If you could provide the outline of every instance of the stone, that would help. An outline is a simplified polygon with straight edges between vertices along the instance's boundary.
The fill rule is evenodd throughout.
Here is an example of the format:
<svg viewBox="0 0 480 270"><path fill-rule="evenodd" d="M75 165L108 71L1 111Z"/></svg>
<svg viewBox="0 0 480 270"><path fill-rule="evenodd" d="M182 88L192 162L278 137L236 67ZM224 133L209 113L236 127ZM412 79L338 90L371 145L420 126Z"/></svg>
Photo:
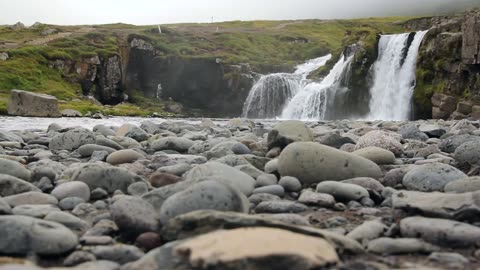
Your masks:
<svg viewBox="0 0 480 270"><path fill-rule="evenodd" d="M4 197L5 196L9 196L26 192L37 191L35 192L40 192L41 190L32 184L30 183L10 175L4 174L0 174L0 196Z"/></svg>
<svg viewBox="0 0 480 270"><path fill-rule="evenodd" d="M480 141L470 141L465 143L464 143L455 149L454 154L455 161L461 166L470 165L470 166L475 165L480 165Z"/></svg>
<svg viewBox="0 0 480 270"><path fill-rule="evenodd" d="M259 193L255 194L252 194L252 195L248 197L249 202L254 205L257 205L262 202L265 201L281 200L282 199L278 196L273 194L263 193Z"/></svg>
<svg viewBox="0 0 480 270"><path fill-rule="evenodd" d="M162 229L162 236L165 240L170 241L189 238L210 232L228 228L232 229L236 228L251 227L260 227L277 228L307 235L323 238L335 246L337 250L342 250L350 252L354 254L359 254L364 252L360 244L354 240L345 236L325 230L318 229L308 226L297 226L279 221L271 218L265 215L251 215L239 213L205 210L203 211L197 211L179 216L169 221Z"/></svg>
<svg viewBox="0 0 480 270"><path fill-rule="evenodd" d="M128 194L132 195L133 196L141 196L147 193L149 189L149 187L147 183L145 182L136 182L129 185L129 187L127 189Z"/></svg>
<svg viewBox="0 0 480 270"><path fill-rule="evenodd" d="M64 226L55 222L47 221L25 216L0 216L0 240L0 253L5 254L21 254L25 255L31 252L40 255L59 255L67 252L75 248L78 243L78 239L76 235Z"/></svg>
<svg viewBox="0 0 480 270"><path fill-rule="evenodd" d="M118 226L122 234L127 235L132 237L136 237L142 233L147 232L153 232L157 230L159 226L158 214L151 204L137 197L122 197L114 202L110 207L110 211L112 218Z"/></svg>
<svg viewBox="0 0 480 270"><path fill-rule="evenodd" d="M110 147L94 144L86 144L81 146L77 149L77 150L79 154L83 157L88 157L92 156L93 153L97 151L104 151L110 154L116 151L116 149Z"/></svg>
<svg viewBox="0 0 480 270"><path fill-rule="evenodd" d="M129 185L135 182L139 177L131 173L127 170L122 168L114 167L109 165L97 164L86 164L79 167L74 170L70 179L72 181L80 181L85 183L89 186L90 190L94 190L97 188L101 188L109 193L113 193L114 191L119 190L126 192Z"/></svg>
<svg viewBox="0 0 480 270"><path fill-rule="evenodd" d="M302 189L302 185L301 183L297 178L289 176L284 176L279 180L278 184L284 187L285 191L290 192L297 192L301 190Z"/></svg>
<svg viewBox="0 0 480 270"><path fill-rule="evenodd" d="M428 260L436 262L443 265L447 265L451 267L462 268L470 262L467 258L462 255L458 253L448 252L433 252L433 253L429 255Z"/></svg>
<svg viewBox="0 0 480 270"><path fill-rule="evenodd" d="M306 205L292 201L280 200L276 200L274 201L268 201L260 202L255 208L255 212L258 213L297 213L304 212L308 210L308 208Z"/></svg>
<svg viewBox="0 0 480 270"><path fill-rule="evenodd" d="M58 201L55 197L45 193L32 191L33 192L27 192L9 196L3 198L9 205L13 207L21 205L33 205L46 204L57 205Z"/></svg>
<svg viewBox="0 0 480 270"><path fill-rule="evenodd" d="M152 232L145 232L147 233L143 233L136 238L135 243L136 246L146 251L149 251L156 248L160 246L162 246L163 242L160 235L158 233Z"/></svg>
<svg viewBox="0 0 480 270"><path fill-rule="evenodd" d="M38 218L43 218L48 214L51 212L56 211L61 211L57 207L49 204L45 204L43 205L20 205L13 208L12 211L13 214L16 215L26 216Z"/></svg>
<svg viewBox="0 0 480 270"><path fill-rule="evenodd" d="M464 193L471 192L480 191L480 177L476 176L477 177L472 177L464 178L450 182L444 187L444 191L447 193Z"/></svg>
<svg viewBox="0 0 480 270"><path fill-rule="evenodd" d="M126 150L121 150L113 152L107 157L106 162L111 164L114 165L126 163L132 163L139 159L145 158L143 157L145 156L136 151L129 149L124 149Z"/></svg>
<svg viewBox="0 0 480 270"><path fill-rule="evenodd" d="M140 142L148 140L149 136L146 131L134 125L129 125L127 124L119 128L119 130L117 132L117 136L123 136L134 139L135 140L138 142ZM127 125L129 126L125 129L127 130L122 130L122 127L126 126Z"/></svg>
<svg viewBox="0 0 480 270"><path fill-rule="evenodd" d="M86 183L78 181L73 181L71 182L67 182L59 185L52 190L51 194L55 197L60 201L65 198L70 197L76 197L80 198L86 202L88 202L90 198L90 189Z"/></svg>
<svg viewBox="0 0 480 270"><path fill-rule="evenodd" d="M430 253L434 251L438 251L440 249L419 239L413 238L396 238L398 239L384 237L383 238L379 238L369 242L367 250L372 253L390 255L401 254L424 253Z"/></svg>
<svg viewBox="0 0 480 270"><path fill-rule="evenodd" d="M197 181L206 178L216 177L225 181L240 191L247 196L252 193L256 183L254 179L248 175L236 169L220 163L216 162L209 162L204 164L196 166L188 172L186 174L184 178L188 181L188 180Z"/></svg>
<svg viewBox="0 0 480 270"><path fill-rule="evenodd" d="M276 176L273 174L261 174L263 175L259 175L256 179L256 187L261 187L273 185L276 185L278 181Z"/></svg>
<svg viewBox="0 0 480 270"><path fill-rule="evenodd" d="M153 141L150 145L152 149L156 151L169 150L174 150L182 153L187 152L190 147L194 145L194 142L185 138L175 137L166 137L168 138L164 138L157 140Z"/></svg>
<svg viewBox="0 0 480 270"><path fill-rule="evenodd" d="M382 148L376 147L372 146L374 147L367 147L354 151L353 154L360 156L372 161L377 164L380 165L393 164L395 161L395 155L390 151Z"/></svg>
<svg viewBox="0 0 480 270"><path fill-rule="evenodd" d="M313 141L313 134L311 130L304 122L296 120L289 120L287 121L283 121L275 126L268 134L267 140L268 150L269 150L275 147L285 148L289 144L295 142L309 142Z"/></svg>
<svg viewBox="0 0 480 270"><path fill-rule="evenodd" d="M426 141L429 137L424 133L420 131L416 124L412 123L410 123L401 127L398 131L398 133L403 136L401 137L404 139L412 139L422 141Z"/></svg>
<svg viewBox="0 0 480 270"><path fill-rule="evenodd" d="M385 187L378 181L372 178L364 177L357 177L359 178L355 178L344 180L343 179L342 183L352 184L360 186L370 191L374 191L379 193L380 194L382 193Z"/></svg>
<svg viewBox="0 0 480 270"><path fill-rule="evenodd" d="M439 138L446 133L446 130L442 128L435 124L422 124L419 126L419 130L427 135L432 138Z"/></svg>
<svg viewBox="0 0 480 270"><path fill-rule="evenodd" d="M312 184L327 180L343 180L356 177L366 177L379 178L382 174L380 168L373 162L362 157L316 143L300 142L298 143L292 143L283 150L278 160L278 168L282 176L292 176L297 178L304 184Z"/></svg>
<svg viewBox="0 0 480 270"><path fill-rule="evenodd" d="M422 213L426 216L437 217L460 220L479 220L480 208L480 192L473 192L457 194L448 193L432 192L401 191L392 194L392 206L397 209L401 209L407 212Z"/></svg>
<svg viewBox="0 0 480 270"><path fill-rule="evenodd" d="M46 178L50 181L55 181L57 177L56 173L53 169L53 168L45 166L46 167L37 167L33 170L31 179L33 183L34 182L40 181L42 178Z"/></svg>
<svg viewBox="0 0 480 270"><path fill-rule="evenodd" d="M134 139L128 137L114 136L108 136L107 138L113 141L118 144L123 148L127 148L125 149L132 148L138 148L138 149L142 148L142 145Z"/></svg>
<svg viewBox="0 0 480 270"><path fill-rule="evenodd" d="M403 168L399 168L393 169L387 172L383 180L383 184L388 187L395 187L402 184L403 179L409 170L409 167L401 167Z"/></svg>
<svg viewBox="0 0 480 270"><path fill-rule="evenodd" d="M174 184L179 182L183 180L181 177L171 174L167 173L155 172L150 176L149 181L152 186L156 188L162 187L168 185Z"/></svg>
<svg viewBox="0 0 480 270"><path fill-rule="evenodd" d="M259 176L263 174L264 174L264 172L260 170L249 164L243 164L245 165L241 165L235 166L235 168L245 173L255 179Z"/></svg>
<svg viewBox="0 0 480 270"><path fill-rule="evenodd" d="M479 243L480 239L480 228L466 223L446 219L418 217L411 217L405 218L400 221L400 226L401 234L406 237L418 237L431 243L442 245L448 247L468 247Z"/></svg>
<svg viewBox="0 0 480 270"><path fill-rule="evenodd" d="M89 224L81 219L73 215L66 212L58 211L50 211L44 218L44 220L55 222L59 223L72 230L77 230L82 231L86 230L89 226Z"/></svg>
<svg viewBox="0 0 480 270"><path fill-rule="evenodd" d="M334 197L333 196L329 194L319 193L309 190L304 190L306 191L303 191L298 199L298 202L307 205L315 206L319 207L332 208L336 202Z"/></svg>
<svg viewBox="0 0 480 270"><path fill-rule="evenodd" d="M61 116L66 117L82 117L83 115L82 113L76 110L68 109L63 109L65 110L60 111Z"/></svg>
<svg viewBox="0 0 480 270"><path fill-rule="evenodd" d="M253 194L265 193L272 194L277 196L282 197L285 195L285 191L283 187L280 185L268 185L270 186L265 186L254 189Z"/></svg>
<svg viewBox="0 0 480 270"><path fill-rule="evenodd" d="M157 172L164 173L172 174L177 176L181 176L185 173L192 169L193 167L192 165L185 163L181 163L179 164L167 166L164 166L157 169Z"/></svg>
<svg viewBox="0 0 480 270"><path fill-rule="evenodd" d="M96 246L91 249L92 255L93 253L98 260L106 260L110 261L115 262L122 265L131 262L135 261L141 258L144 254L140 249L136 247L131 245L118 244L111 246Z"/></svg>
<svg viewBox="0 0 480 270"><path fill-rule="evenodd" d="M44 94L34 93L21 90L14 89L10 91L10 97L7 106L7 110L9 115L21 116L38 117L60 117L60 113L58 107L58 101L56 97Z"/></svg>
<svg viewBox="0 0 480 270"><path fill-rule="evenodd" d="M395 154L395 156L400 156L403 152L402 146L400 142L400 138L396 137L397 134L388 133L383 131L374 130L369 132L366 134L360 137L356 145L356 150L368 147L377 147L385 149Z"/></svg>
<svg viewBox="0 0 480 270"><path fill-rule="evenodd" d="M203 164L207 162L206 158L202 156L192 155L169 154L157 154L152 156L150 165L149 163L149 168L156 170L163 167L167 166L171 166L181 164L193 165L196 164Z"/></svg>
<svg viewBox="0 0 480 270"><path fill-rule="evenodd" d="M0 55L0 61L5 61L9 59L9 57L8 53L4 52L1 52Z"/></svg>
<svg viewBox="0 0 480 270"><path fill-rule="evenodd" d="M232 152L237 155L251 154L251 150L246 146L242 143L235 143L231 148Z"/></svg>
<svg viewBox="0 0 480 270"><path fill-rule="evenodd" d="M68 150L70 151L78 149L81 146L87 144L94 144L96 139L94 133L89 130L81 128L70 130L64 133L59 134L53 137L49 144L49 150Z"/></svg>
<svg viewBox="0 0 480 270"><path fill-rule="evenodd" d="M0 196L0 215L10 215L12 214L12 210L10 205L2 198Z"/></svg>
<svg viewBox="0 0 480 270"><path fill-rule="evenodd" d="M344 183L333 181L325 181L317 184L316 190L318 193L322 193L329 194L335 197L336 200L345 202L362 200L361 199L369 196L368 191L364 188L360 186L353 184Z"/></svg>
<svg viewBox="0 0 480 270"><path fill-rule="evenodd" d="M80 251L75 251L73 252L64 260L63 265L68 267L69 266L73 266L88 262L96 261L96 257L92 254L88 252L79 250Z"/></svg>
<svg viewBox="0 0 480 270"><path fill-rule="evenodd" d="M104 146L112 148L118 150L122 150L123 148L124 147L114 141L103 136L96 136L96 140L95 144ZM110 129L106 129L112 132L114 132L114 131Z"/></svg>
<svg viewBox="0 0 480 270"><path fill-rule="evenodd" d="M160 211L160 221L165 224L168 220L177 216L183 214L197 210L212 209L210 210L226 211L241 212L246 213L249 209L249 204L247 198L240 191L226 183L218 181L203 181L171 196L162 204Z"/></svg>
<svg viewBox="0 0 480 270"><path fill-rule="evenodd" d="M462 27L463 38L462 47L462 62L469 65L480 64L480 31L478 30L480 26L479 18L480 16L478 11L473 10L465 13L463 22Z"/></svg>
<svg viewBox="0 0 480 270"><path fill-rule="evenodd" d="M382 236L383 236L386 231L387 231L388 227L379 220L371 220L363 223L347 234L347 237L349 237L365 245L369 242Z"/></svg>
<svg viewBox="0 0 480 270"><path fill-rule="evenodd" d="M456 180L467 177L463 172L450 165L441 163L432 163L412 168L405 176L404 176L402 184L409 190L422 191L426 192L437 191L443 191L445 186L449 183Z"/></svg>
<svg viewBox="0 0 480 270"><path fill-rule="evenodd" d="M0 174L5 174L13 176L21 179L26 181L30 181L31 177L31 172L18 162L6 159L0 158Z"/></svg>
<svg viewBox="0 0 480 270"><path fill-rule="evenodd" d="M480 136L473 135L467 134L461 134L459 135L454 135L450 137L444 139L439 143L438 147L439 147L441 151L448 153L454 153L457 148L461 145L467 142L477 141L478 143L480 140Z"/></svg>
<svg viewBox="0 0 480 270"><path fill-rule="evenodd" d="M86 202L84 199L76 197L68 197L59 201L59 202L58 206L63 210L72 210L78 205Z"/></svg>
<svg viewBox="0 0 480 270"><path fill-rule="evenodd" d="M232 230L213 232L188 240L179 244L175 249L176 254L185 254L191 266L199 268L214 267L223 269L226 267L238 269L264 269L266 263L270 269L280 269L284 267L287 262L290 269L309 269L320 268L327 265L336 264L339 260L338 256L333 246L323 239L291 232L285 230L270 228L241 228Z"/></svg>

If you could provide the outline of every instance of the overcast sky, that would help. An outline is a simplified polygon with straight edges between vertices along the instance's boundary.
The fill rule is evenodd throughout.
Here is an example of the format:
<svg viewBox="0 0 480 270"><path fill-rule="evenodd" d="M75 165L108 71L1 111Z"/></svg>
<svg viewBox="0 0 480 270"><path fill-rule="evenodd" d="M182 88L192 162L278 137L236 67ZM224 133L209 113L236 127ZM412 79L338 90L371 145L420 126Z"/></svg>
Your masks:
<svg viewBox="0 0 480 270"><path fill-rule="evenodd" d="M0 24L11 24L20 21L28 25L38 22L54 24L99 24L120 22L141 25L163 23L194 22L209 22L213 16L214 21L247 20L254 20L323 19L420 14L435 14L443 10L453 7L461 7L470 3L479 3L479 0L0 0Z"/></svg>

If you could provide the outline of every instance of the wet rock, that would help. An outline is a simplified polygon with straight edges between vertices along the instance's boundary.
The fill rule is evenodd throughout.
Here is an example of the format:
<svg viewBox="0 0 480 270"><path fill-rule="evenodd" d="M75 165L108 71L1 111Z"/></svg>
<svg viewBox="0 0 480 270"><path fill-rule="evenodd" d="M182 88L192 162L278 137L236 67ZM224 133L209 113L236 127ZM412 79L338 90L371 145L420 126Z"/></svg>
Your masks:
<svg viewBox="0 0 480 270"><path fill-rule="evenodd" d="M325 181L317 184L316 190L318 193L322 193L329 194L335 197L336 200L345 202L352 201L356 201L369 196L368 191L364 188L360 186L354 184L350 184L332 181Z"/></svg>
<svg viewBox="0 0 480 270"><path fill-rule="evenodd" d="M182 214L183 214L197 210L209 209L223 211L248 212L249 206L247 198L238 190L228 184L217 181L203 181L171 196L162 204L160 211L160 219L162 223L166 223L170 219Z"/></svg>
<svg viewBox="0 0 480 270"><path fill-rule="evenodd" d="M419 239L413 238L396 238L398 239L383 237L369 242L367 250L373 253L390 255L395 254L400 254L423 253L430 253L434 251L438 251L440 249Z"/></svg>
<svg viewBox="0 0 480 270"><path fill-rule="evenodd" d="M269 150L275 147L285 148L289 144L295 142L309 142L313 141L313 135L311 129L307 126L302 121L292 120L284 121L276 125L269 133L267 139L268 148Z"/></svg>
<svg viewBox="0 0 480 270"><path fill-rule="evenodd" d="M452 247L468 247L477 244L480 240L480 228L466 223L463 223L446 219L419 217L409 217L401 220L400 224L401 234L407 237L419 237L431 243Z"/></svg>
<svg viewBox="0 0 480 270"><path fill-rule="evenodd" d="M31 252L41 255L57 255L62 254L71 250L78 244L78 240L75 234L65 227L57 223L24 216L0 216L0 240L0 253L5 254L27 254Z"/></svg>
<svg viewBox="0 0 480 270"><path fill-rule="evenodd" d="M452 166L446 164L438 163L433 163L424 165L411 169L404 177L402 182L405 187L410 190L421 191L443 191L444 187L449 183L456 180L467 177L468 176L461 171Z"/></svg>
<svg viewBox="0 0 480 270"><path fill-rule="evenodd" d="M327 180L342 180L357 177L366 177L379 178L382 174L379 167L371 161L359 156L348 153L326 146L315 143L301 142L299 143L294 143L286 147L282 152L278 160L278 168L282 176L292 176L297 178L304 184L312 184Z"/></svg>
<svg viewBox="0 0 480 270"><path fill-rule="evenodd" d="M267 228L242 228L233 230L213 232L191 239L179 244L175 249L177 253L187 257L190 264L195 267L212 267L222 268L227 266L231 268L239 269L245 267L251 269L261 269L266 262L271 269L279 269L283 267L287 264L291 269L309 269L318 268L328 265L337 263L339 259L335 249L326 241L320 238L308 236L279 229ZM299 249L295 246L301 246L304 248Z"/></svg>
<svg viewBox="0 0 480 270"><path fill-rule="evenodd" d="M70 197L75 197L83 199L85 202L89 201L90 197L90 189L86 183L78 181L73 181L71 182L67 182L60 185L53 189L54 190L50 193L60 201L65 198Z"/></svg>
<svg viewBox="0 0 480 270"><path fill-rule="evenodd" d="M153 207L147 202L139 198L125 196L115 201L110 207L110 211L112 218L118 226L121 232L126 235L133 237L136 237L142 233L147 232L152 232L157 230L159 225L159 221L157 213Z"/></svg>

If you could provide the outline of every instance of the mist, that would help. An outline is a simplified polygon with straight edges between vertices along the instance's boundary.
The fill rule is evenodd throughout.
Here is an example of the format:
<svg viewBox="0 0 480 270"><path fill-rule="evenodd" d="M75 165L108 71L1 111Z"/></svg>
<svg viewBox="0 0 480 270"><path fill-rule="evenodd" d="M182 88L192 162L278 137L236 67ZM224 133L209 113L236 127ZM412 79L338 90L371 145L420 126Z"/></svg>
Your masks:
<svg viewBox="0 0 480 270"><path fill-rule="evenodd" d="M387 16L424 15L440 15L460 11L480 4L478 0L260 0L163 0L159 1L151 0L139 0L135 1L125 0L85 0L81 1L61 0L0 0L0 24L12 24L20 21L28 25L38 22L69 25L78 24L100 24L120 22L141 25L162 23L203 22L241 20L283 20L306 19L334 19Z"/></svg>

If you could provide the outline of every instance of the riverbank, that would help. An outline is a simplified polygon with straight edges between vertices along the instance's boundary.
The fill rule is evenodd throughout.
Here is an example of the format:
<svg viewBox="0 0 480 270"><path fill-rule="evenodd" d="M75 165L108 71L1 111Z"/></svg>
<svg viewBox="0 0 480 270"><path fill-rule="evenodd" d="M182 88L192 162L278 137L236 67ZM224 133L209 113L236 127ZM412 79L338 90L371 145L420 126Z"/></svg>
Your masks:
<svg viewBox="0 0 480 270"><path fill-rule="evenodd" d="M72 118L36 118L0 117L0 212L0 270L4 263L23 264L29 269L56 267L75 267L79 269L204 269L208 265L209 269L355 269L373 267L377 269L474 269L478 268L480 232L478 225L480 186L478 168L480 157L480 122L431 120L407 122L317 121L313 122L231 119L155 119L118 117L106 119Z"/></svg>

